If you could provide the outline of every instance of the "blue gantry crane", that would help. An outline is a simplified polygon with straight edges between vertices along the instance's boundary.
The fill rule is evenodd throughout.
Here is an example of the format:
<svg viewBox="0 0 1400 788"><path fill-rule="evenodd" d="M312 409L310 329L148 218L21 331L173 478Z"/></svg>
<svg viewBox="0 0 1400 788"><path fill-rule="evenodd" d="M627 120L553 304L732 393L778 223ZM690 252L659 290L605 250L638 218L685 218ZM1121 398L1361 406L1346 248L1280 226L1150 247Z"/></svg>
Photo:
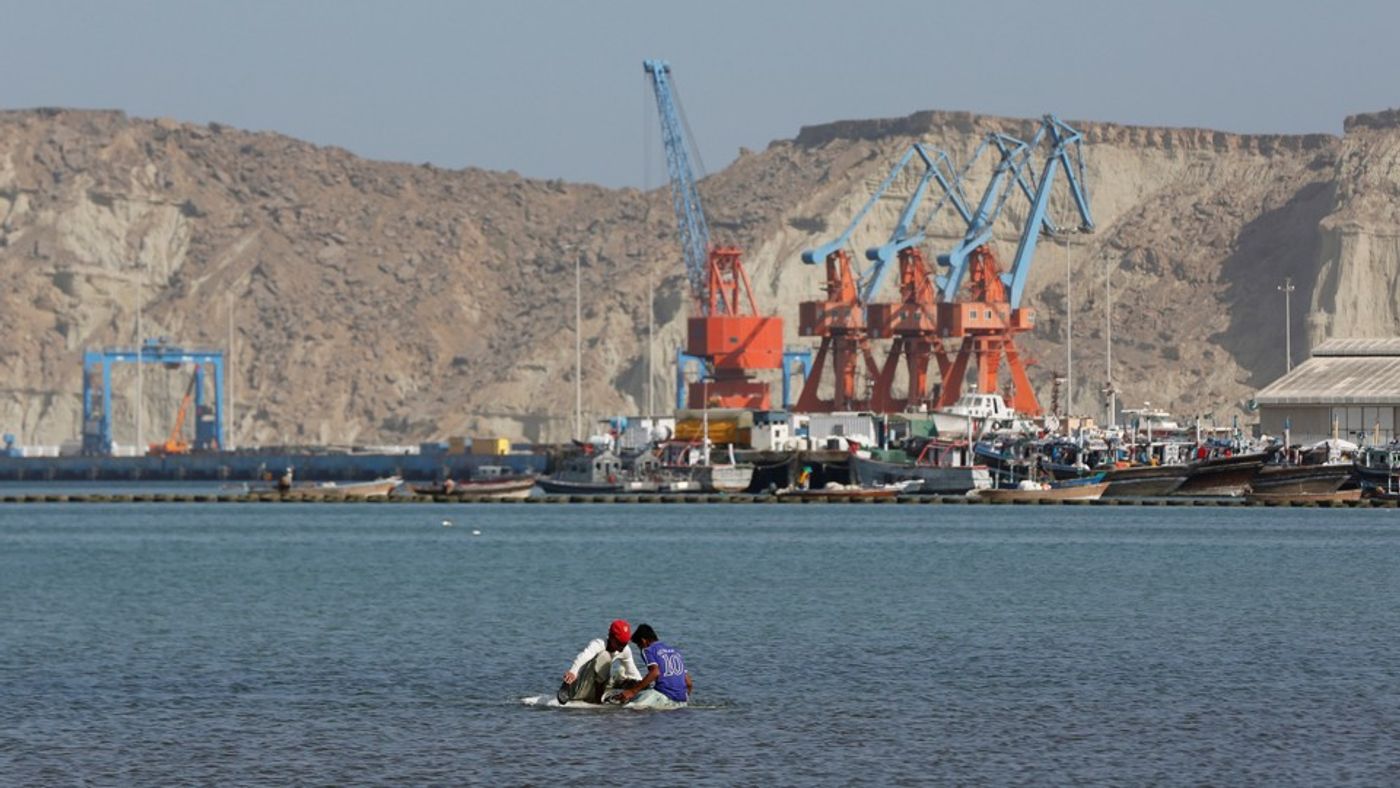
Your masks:
<svg viewBox="0 0 1400 788"><path fill-rule="evenodd" d="M945 371L937 407L950 406L960 394L967 368L975 358L979 391L997 391L1000 365L1004 358L1010 373L1009 401L1014 410L1031 416L1042 413L1014 338L1033 328L1034 312L1021 304L1039 237L1056 231L1047 211L1057 171L1063 168L1081 221L1079 231L1089 232L1094 228L1085 187L1082 134L1052 115L1045 115L1029 143L998 133L987 138L1001 156L962 242L938 260L948 271L936 280L940 291L938 322L940 335L961 340L958 354ZM1012 182L1029 198L1031 204L1010 271L1003 272L990 245L993 226L1011 191ZM1050 146L1038 181L1028 181L1026 173L1034 152L1046 143ZM967 293L961 292L964 278L968 281Z"/></svg>
<svg viewBox="0 0 1400 788"><path fill-rule="evenodd" d="M113 446L112 407L112 372L115 365L126 363L157 364L169 369L179 369L189 365L195 365L189 394L195 411L195 436L190 448L196 451L214 451L225 445L223 430L224 390L224 367L223 352L218 350L187 349L170 344L165 338L146 339L139 348L112 348L85 351L83 365L83 421L82 452L87 455L100 456L111 455ZM213 407L206 405L208 375L212 375Z"/></svg>
<svg viewBox="0 0 1400 788"><path fill-rule="evenodd" d="M678 386L684 386L685 359L701 358L704 369L702 380L690 383L688 402L691 408L715 406L766 410L772 406L769 385L753 377L756 371L784 369L782 319L758 313L741 259L741 250L735 245L716 245L712 242L689 153L689 148L669 65L664 60L644 60L644 72L649 75L659 117L674 210L694 311L688 319L686 346L677 359Z"/></svg>
<svg viewBox="0 0 1400 788"><path fill-rule="evenodd" d="M894 263L923 240L923 231L911 232L912 224L932 182L940 185L945 191L941 203L951 198L964 214L967 210L946 153L915 143L906 150L841 233L825 244L803 252L802 259L807 265L826 264L826 299L800 303L800 335L821 337L818 352L798 403L799 411L818 412L869 408L884 400L878 385L883 369L876 361L869 339L887 335L893 316L898 314L894 305L875 302L875 298ZM854 233L905 170L917 160L924 168L902 209L888 242L865 253L873 264L859 272L845 249ZM869 396L861 397L856 390L856 377L861 360L873 385ZM832 398L824 399L819 395L828 368L833 373Z"/></svg>

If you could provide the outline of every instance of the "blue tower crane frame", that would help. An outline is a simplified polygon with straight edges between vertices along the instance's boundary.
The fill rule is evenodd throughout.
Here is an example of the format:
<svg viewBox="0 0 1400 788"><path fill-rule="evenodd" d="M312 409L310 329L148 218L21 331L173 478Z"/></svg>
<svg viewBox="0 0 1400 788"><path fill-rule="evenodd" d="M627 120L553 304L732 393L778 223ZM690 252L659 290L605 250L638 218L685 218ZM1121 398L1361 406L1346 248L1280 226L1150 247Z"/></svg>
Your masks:
<svg viewBox="0 0 1400 788"><path fill-rule="evenodd" d="M191 448L198 451L212 451L224 446L224 353L219 350L188 349L168 344L164 339L146 339L140 348L110 348L86 351L83 358L83 421L82 450L85 455L107 456L112 453L113 443L112 410L112 370L119 363L159 364L170 368L190 364L196 365L194 374L195 438ZM206 368L212 369L213 379L214 412L212 422L202 418L206 402Z"/></svg>
<svg viewBox="0 0 1400 788"><path fill-rule="evenodd" d="M704 314L709 312L708 283L708 259L710 247L710 233L698 189L698 183L690 163L686 140L678 106L672 86L671 67L665 60L649 59L643 62L644 72L650 75L660 122L673 206L684 256L686 271L692 294Z"/></svg>

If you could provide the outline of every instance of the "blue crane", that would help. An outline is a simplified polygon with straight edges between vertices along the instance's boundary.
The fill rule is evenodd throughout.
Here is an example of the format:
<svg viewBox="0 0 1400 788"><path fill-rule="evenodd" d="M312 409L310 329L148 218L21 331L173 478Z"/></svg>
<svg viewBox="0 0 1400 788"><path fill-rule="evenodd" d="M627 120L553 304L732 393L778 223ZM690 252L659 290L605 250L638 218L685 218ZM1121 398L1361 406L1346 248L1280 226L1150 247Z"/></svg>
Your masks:
<svg viewBox="0 0 1400 788"><path fill-rule="evenodd" d="M931 152L922 143L915 143L887 181L906 165L911 155L917 153L925 165L925 171L900 216L886 244L866 250L865 257L876 264L862 279L862 300L868 303L872 302L891 266L901 251L917 246L925 240L927 226L938 214L943 204L950 200L965 222L972 223L973 217L962 190L962 173L953 174L952 161L945 152L937 149ZM912 223L932 181L939 185L944 195L928 214L928 220L915 232L910 232Z"/></svg>
<svg viewBox="0 0 1400 788"><path fill-rule="evenodd" d="M1028 185L1024 184L1022 171L1029 161L1039 136L1031 144L1002 133L991 133L982 142L969 160L966 171L991 147L997 148L999 158L976 210L971 215L963 214L968 226L962 241L950 252L938 256L938 263L949 270L935 279L943 303L951 303L955 301L968 267L968 261L973 251L992 240L993 227L1010 193L1006 187L1008 178L1028 191Z"/></svg>
<svg viewBox="0 0 1400 788"><path fill-rule="evenodd" d="M1009 271L1001 277L1008 290L1008 301L1012 308L1019 308L1029 274L1032 259L1041 233L1054 233L1046 213L1057 170L1063 169L1080 219L1079 232L1092 232L1095 227L1084 183L1084 160L1082 148L1082 134L1053 115L1046 114L1041 123L1042 134L1048 134L1051 143L1034 196L1030 198L1031 208Z"/></svg>
<svg viewBox="0 0 1400 788"><path fill-rule="evenodd" d="M707 277L710 236L698 189L698 183L690 163L687 143L678 105L672 86L670 65L664 60L650 59L644 61L644 72L650 75L660 122L673 205L684 255L687 276L695 300L701 304L702 314L708 314L709 306Z"/></svg>

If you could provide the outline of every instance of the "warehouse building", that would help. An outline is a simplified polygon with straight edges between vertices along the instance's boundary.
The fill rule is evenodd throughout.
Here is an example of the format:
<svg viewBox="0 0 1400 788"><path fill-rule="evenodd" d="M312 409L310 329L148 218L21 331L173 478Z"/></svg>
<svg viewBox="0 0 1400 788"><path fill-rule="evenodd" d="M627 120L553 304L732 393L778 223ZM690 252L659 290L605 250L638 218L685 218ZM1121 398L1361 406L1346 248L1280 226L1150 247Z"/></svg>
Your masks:
<svg viewBox="0 0 1400 788"><path fill-rule="evenodd" d="M1381 339L1329 339L1316 346L1309 359L1260 391L1254 399L1260 413L1260 429L1264 434L1282 436L1286 426L1291 428L1291 441L1296 444L1307 444L1335 436L1358 443L1390 442L1395 436L1396 413L1400 406L1400 338Z"/></svg>

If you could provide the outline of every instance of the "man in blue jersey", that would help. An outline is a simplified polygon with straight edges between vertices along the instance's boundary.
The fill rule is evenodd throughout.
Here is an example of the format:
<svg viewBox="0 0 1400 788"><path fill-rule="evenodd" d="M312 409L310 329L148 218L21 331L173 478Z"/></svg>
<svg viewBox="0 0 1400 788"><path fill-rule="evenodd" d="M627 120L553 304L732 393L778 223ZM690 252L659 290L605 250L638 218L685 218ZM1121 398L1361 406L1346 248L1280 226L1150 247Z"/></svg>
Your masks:
<svg viewBox="0 0 1400 788"><path fill-rule="evenodd" d="M692 686L692 682L680 652L660 641L652 627L647 624L640 624L632 634L632 641L642 650L644 663L649 668L641 680L618 695L618 702L636 707L666 709L686 706Z"/></svg>

